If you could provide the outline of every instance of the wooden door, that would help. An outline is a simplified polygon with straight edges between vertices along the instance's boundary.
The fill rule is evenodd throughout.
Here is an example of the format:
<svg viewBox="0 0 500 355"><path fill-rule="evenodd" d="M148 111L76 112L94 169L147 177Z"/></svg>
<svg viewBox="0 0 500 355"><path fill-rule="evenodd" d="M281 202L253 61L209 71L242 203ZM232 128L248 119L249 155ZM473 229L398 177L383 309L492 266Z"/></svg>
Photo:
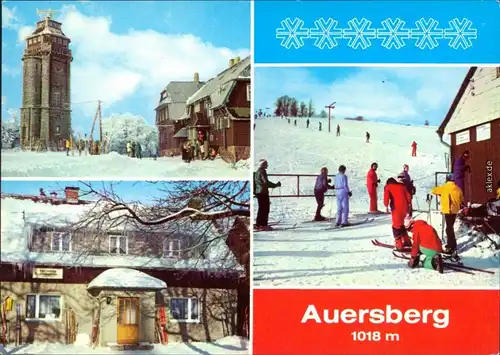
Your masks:
<svg viewBox="0 0 500 355"><path fill-rule="evenodd" d="M128 298L118 297L117 308L117 344L137 344L139 341L138 337L139 335L139 298Z"/></svg>

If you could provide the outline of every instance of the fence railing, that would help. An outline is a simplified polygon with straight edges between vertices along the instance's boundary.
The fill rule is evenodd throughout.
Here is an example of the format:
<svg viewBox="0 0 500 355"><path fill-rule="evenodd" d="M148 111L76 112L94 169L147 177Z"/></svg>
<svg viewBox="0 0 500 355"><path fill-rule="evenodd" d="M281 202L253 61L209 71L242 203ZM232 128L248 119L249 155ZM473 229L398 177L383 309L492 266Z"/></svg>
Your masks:
<svg viewBox="0 0 500 355"><path fill-rule="evenodd" d="M314 186L318 175L312 174L267 174L270 180L275 183L280 181L282 185L281 188L272 189L269 197L285 197L289 198L294 197L294 198L301 197L314 197ZM328 190L324 197L334 197L335 193L328 193L335 190ZM333 181L328 185L332 185L335 175L329 175L328 177Z"/></svg>

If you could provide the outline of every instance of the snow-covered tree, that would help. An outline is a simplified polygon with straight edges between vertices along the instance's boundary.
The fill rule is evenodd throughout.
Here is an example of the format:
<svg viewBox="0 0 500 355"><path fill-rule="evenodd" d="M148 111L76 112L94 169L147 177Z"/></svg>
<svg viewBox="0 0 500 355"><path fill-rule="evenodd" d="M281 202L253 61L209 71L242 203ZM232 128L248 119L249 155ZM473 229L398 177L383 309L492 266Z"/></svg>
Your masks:
<svg viewBox="0 0 500 355"><path fill-rule="evenodd" d="M143 156L152 156L157 152L158 146L158 133L156 127L148 124L145 119L140 116L136 116L129 113L124 114L114 114L104 119L103 120L103 133L107 134L109 142L109 151L114 151L120 154L126 154L126 145L128 141L139 143L141 146Z"/></svg>
<svg viewBox="0 0 500 355"><path fill-rule="evenodd" d="M8 110L11 118L6 120L2 120L1 132L2 144L2 149L10 149L14 148L19 147L20 141L20 124L17 118L17 114L12 110Z"/></svg>

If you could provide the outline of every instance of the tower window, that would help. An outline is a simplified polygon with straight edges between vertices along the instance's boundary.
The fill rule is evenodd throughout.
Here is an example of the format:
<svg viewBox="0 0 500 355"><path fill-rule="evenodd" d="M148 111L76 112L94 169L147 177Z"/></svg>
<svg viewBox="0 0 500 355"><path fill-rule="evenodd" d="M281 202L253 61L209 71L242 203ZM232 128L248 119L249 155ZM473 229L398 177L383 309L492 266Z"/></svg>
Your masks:
<svg viewBox="0 0 500 355"><path fill-rule="evenodd" d="M55 128L56 128L55 132L56 130L56 134L60 134L60 126L56 126Z"/></svg>
<svg viewBox="0 0 500 355"><path fill-rule="evenodd" d="M60 107L61 103L60 97L60 93L58 92L54 92L53 95L52 106L59 107Z"/></svg>

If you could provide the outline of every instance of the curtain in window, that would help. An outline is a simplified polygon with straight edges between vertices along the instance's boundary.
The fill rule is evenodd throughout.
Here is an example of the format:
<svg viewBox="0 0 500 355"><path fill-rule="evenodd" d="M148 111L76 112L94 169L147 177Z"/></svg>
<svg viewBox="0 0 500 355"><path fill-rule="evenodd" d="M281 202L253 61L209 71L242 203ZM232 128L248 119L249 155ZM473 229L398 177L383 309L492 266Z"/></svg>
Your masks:
<svg viewBox="0 0 500 355"><path fill-rule="evenodd" d="M34 295L28 295L26 301L26 318L35 318L36 316L36 296Z"/></svg>
<svg viewBox="0 0 500 355"><path fill-rule="evenodd" d="M59 318L60 314L60 296L45 296L41 295L39 298L39 318L51 319L55 319Z"/></svg>
<svg viewBox="0 0 500 355"><path fill-rule="evenodd" d="M126 238L122 237L121 237L117 240L119 240L119 253L122 254L126 254Z"/></svg>
<svg viewBox="0 0 500 355"><path fill-rule="evenodd" d="M191 319L194 320L198 320L199 316L198 307L198 301L196 298L192 298L191 301Z"/></svg>

